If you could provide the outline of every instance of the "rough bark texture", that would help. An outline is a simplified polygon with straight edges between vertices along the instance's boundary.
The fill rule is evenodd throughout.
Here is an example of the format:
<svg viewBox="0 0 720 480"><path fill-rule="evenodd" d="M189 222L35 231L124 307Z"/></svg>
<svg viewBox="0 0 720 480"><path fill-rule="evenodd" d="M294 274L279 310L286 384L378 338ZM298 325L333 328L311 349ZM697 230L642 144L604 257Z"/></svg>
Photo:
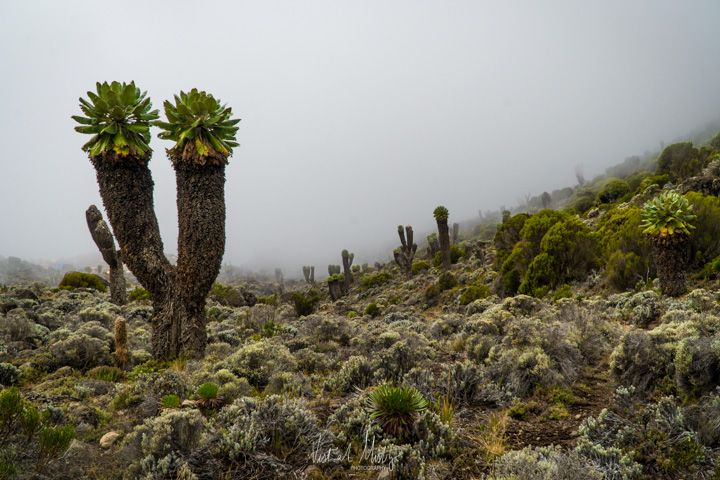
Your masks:
<svg viewBox="0 0 720 480"><path fill-rule="evenodd" d="M90 157L95 168L100 192L111 227L120 248L123 261L150 295L153 307L151 348L154 358L167 358L175 356L179 353L181 319L184 312L177 282L176 270L165 257L153 204L153 190L154 184L146 161L131 159L125 162L105 161L105 156Z"/></svg>
<svg viewBox="0 0 720 480"><path fill-rule="evenodd" d="M224 197L225 175L225 165L199 165L185 161L173 161L176 174L178 217L179 221L177 274L183 311L180 340L180 353L194 357L203 356L207 341L205 306L206 297L221 268L225 245L225 201Z"/></svg>
<svg viewBox="0 0 720 480"><path fill-rule="evenodd" d="M115 245L113 236L107 224L103 219L102 215L95 205L91 205L86 212L86 220L92 237L99 249L110 270L110 284L111 302L117 305L121 305L125 303L126 299L126 294L125 281L122 262L119 254L115 249Z"/></svg>
<svg viewBox="0 0 720 480"><path fill-rule="evenodd" d="M436 255L439 250L439 244L436 236L430 235L428 237L427 235L428 247L428 251L430 259L433 259Z"/></svg>
<svg viewBox="0 0 720 480"><path fill-rule="evenodd" d="M688 265L690 238L687 234L677 232L671 235L654 235L650 237L652 248L653 258L660 282L661 290L663 294L670 296L678 296L684 294L687 290L687 284L685 274Z"/></svg>
<svg viewBox="0 0 720 480"><path fill-rule="evenodd" d="M459 233L459 223L453 223L452 230L452 236L451 240L452 244L456 244L458 243Z"/></svg>
<svg viewBox="0 0 720 480"><path fill-rule="evenodd" d="M335 301L340 298L343 294L342 287L338 279L334 279L332 280L328 280L328 285L329 293L333 301Z"/></svg>
<svg viewBox="0 0 720 480"><path fill-rule="evenodd" d="M126 322L123 317L118 317L115 322L114 334L116 346L115 355L116 366L122 370L124 370L130 359L127 343Z"/></svg>
<svg viewBox="0 0 720 480"><path fill-rule="evenodd" d="M303 269L303 273L305 280L307 284L314 285L314 266L304 266Z"/></svg>
<svg viewBox="0 0 720 480"><path fill-rule="evenodd" d="M451 266L450 245L449 232L447 218L437 218L438 233L438 237L442 261L443 270L449 270Z"/></svg>
<svg viewBox="0 0 720 480"><path fill-rule="evenodd" d="M353 281L352 273L351 268L354 257L354 254L348 254L347 251L342 251L342 259L344 274L344 290L346 294L349 291L350 285Z"/></svg>
<svg viewBox="0 0 720 480"><path fill-rule="evenodd" d="M224 164L197 165L181 159L172 159L176 173L179 226L177 267L171 265L165 256L153 205L153 183L146 159L129 159L125 162L111 161L105 163L103 156L90 158L96 169L100 193L124 261L149 294L153 305L152 336L152 353L155 358L171 358L181 354L197 357L202 356L207 341L205 307L205 299L220 270L225 244Z"/></svg>
<svg viewBox="0 0 720 480"><path fill-rule="evenodd" d="M398 226L398 234L401 241L401 246L399 250L394 251L394 257L396 262L407 275L411 275L412 265L417 248L417 244L413 242L413 231L411 226L406 226L404 232L402 228ZM405 231L407 234L407 239L406 241Z"/></svg>

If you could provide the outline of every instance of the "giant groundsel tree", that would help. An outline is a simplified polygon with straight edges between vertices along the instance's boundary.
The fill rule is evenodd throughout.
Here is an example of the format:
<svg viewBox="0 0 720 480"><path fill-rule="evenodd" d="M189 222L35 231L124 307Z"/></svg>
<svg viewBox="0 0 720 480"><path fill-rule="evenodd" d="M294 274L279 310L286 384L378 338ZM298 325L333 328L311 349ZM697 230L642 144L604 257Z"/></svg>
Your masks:
<svg viewBox="0 0 720 480"><path fill-rule="evenodd" d="M696 218L692 213L692 206L686 198L674 192L665 192L644 204L641 211L643 232L649 236L652 248L653 258L657 271L662 293L671 296L678 296L684 294L687 288L685 273L688 266L691 229L695 229L689 222Z"/></svg>
<svg viewBox="0 0 720 480"><path fill-rule="evenodd" d="M88 92L89 101L80 98L80 106L86 117L73 116L81 125L75 130L95 135L83 147L95 168L101 197L124 261L149 294L153 305L152 336L152 353L155 358L170 358L182 354L199 356L203 354L206 343L205 299L220 269L225 243L225 204L224 200L225 166L234 146L238 120L231 119L231 110L206 93L193 90L175 97L175 103L164 102L167 122L158 121L158 110L151 110L150 99L132 83L127 83L97 84L97 93ZM153 182L148 165L151 155L149 125L156 125L163 130L159 137L177 142L167 151L176 173L179 226L177 267L166 259L153 205Z"/></svg>

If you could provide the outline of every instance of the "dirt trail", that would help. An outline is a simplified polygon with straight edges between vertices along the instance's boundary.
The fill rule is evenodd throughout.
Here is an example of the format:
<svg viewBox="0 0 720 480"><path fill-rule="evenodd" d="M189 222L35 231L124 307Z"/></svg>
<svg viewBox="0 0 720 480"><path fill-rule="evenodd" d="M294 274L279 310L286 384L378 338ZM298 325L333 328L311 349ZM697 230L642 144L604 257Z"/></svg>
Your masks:
<svg viewBox="0 0 720 480"><path fill-rule="evenodd" d="M575 388L572 393L578 398L574 404L566 405L568 416L558 420L550 420L540 421L541 415L533 415L527 420L510 419L506 430L508 450L517 450L529 446L547 446L553 444L566 448L575 446L578 436L578 429L581 423L589 416L597 417L603 409L610 406L613 396L613 389L606 378L606 374L598 374L594 371L589 373L580 381L589 388L581 389Z"/></svg>

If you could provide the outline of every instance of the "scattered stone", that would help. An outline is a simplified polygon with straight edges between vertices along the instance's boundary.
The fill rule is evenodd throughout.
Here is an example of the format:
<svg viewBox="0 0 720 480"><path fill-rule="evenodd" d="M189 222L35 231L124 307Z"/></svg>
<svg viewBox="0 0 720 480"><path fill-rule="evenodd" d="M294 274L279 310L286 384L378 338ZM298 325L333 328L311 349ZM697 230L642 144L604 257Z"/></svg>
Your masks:
<svg viewBox="0 0 720 480"><path fill-rule="evenodd" d="M99 442L100 446L101 447L106 449L111 447L118 439L120 436L119 432L111 431L103 435Z"/></svg>

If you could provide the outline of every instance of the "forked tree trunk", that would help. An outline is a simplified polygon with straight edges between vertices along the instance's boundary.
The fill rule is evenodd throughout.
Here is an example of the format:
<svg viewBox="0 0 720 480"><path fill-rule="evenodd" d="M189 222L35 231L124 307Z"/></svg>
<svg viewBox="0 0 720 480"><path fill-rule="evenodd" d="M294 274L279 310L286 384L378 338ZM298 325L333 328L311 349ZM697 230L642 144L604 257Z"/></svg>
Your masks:
<svg viewBox="0 0 720 480"><path fill-rule="evenodd" d="M442 261L442 268L446 270L450 269L451 265L450 244L449 231L447 218L437 218L438 233L438 237Z"/></svg>
<svg viewBox="0 0 720 480"><path fill-rule="evenodd" d="M663 294L674 297L684 294L687 290L687 285L685 273L688 265L690 239L689 235L677 232L671 235L653 235L650 237L654 262L660 282L661 290Z"/></svg>
<svg viewBox="0 0 720 480"><path fill-rule="evenodd" d="M153 181L146 160L131 157L119 160L112 154L90 158L95 167L101 196L125 263L149 294L153 307L151 349L154 358L173 358L183 353L197 358L203 355L207 339L206 331L205 298L220 270L225 242L224 165L199 165L174 161L176 173L179 226L177 267L171 265L165 256L153 204Z"/></svg>

